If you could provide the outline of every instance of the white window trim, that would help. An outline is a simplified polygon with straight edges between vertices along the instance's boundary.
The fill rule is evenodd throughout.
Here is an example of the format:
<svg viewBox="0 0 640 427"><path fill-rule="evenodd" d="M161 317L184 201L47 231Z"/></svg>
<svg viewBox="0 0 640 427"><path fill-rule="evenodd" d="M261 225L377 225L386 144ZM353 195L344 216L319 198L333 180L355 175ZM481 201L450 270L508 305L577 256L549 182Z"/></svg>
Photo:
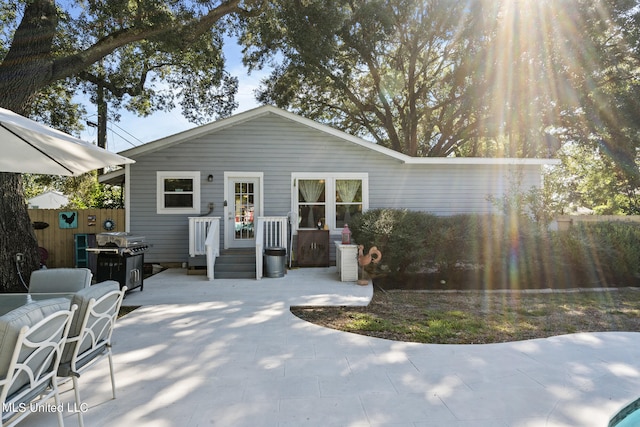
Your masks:
<svg viewBox="0 0 640 427"><path fill-rule="evenodd" d="M201 175L200 171L157 171L156 189L157 193L156 197L157 201L157 214L199 214L201 209L201 183L200 185ZM190 208L167 208L164 204L164 180L169 178L175 178L182 179L187 178L193 180L193 206Z"/></svg>
<svg viewBox="0 0 640 427"><path fill-rule="evenodd" d="M329 173L292 172L291 192L292 196L291 204L292 208L292 212L298 213L298 189L297 180L308 180L312 179L325 180L325 220L329 228L330 232L334 234L340 231L341 229L336 228L335 219L336 212L335 191L335 184L336 180L362 180L362 208L363 212L367 211L369 207L369 178L368 173ZM294 234L297 234L298 229L297 224L294 228Z"/></svg>

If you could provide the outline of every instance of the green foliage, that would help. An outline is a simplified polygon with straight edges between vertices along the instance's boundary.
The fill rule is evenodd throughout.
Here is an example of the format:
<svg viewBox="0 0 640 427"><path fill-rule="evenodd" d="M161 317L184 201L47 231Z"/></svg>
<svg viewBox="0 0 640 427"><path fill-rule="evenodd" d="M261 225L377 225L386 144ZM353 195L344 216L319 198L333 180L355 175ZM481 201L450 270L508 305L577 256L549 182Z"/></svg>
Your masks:
<svg viewBox="0 0 640 427"><path fill-rule="evenodd" d="M123 209L125 208L124 204L123 191L122 187L103 184L100 184L96 190L92 195L92 205L91 207L103 209Z"/></svg>
<svg viewBox="0 0 640 427"><path fill-rule="evenodd" d="M385 331L394 328L394 325L390 322L375 316L370 315L366 313L360 313L360 314L351 316L351 321L346 324L345 326L351 329L356 330L361 332L366 331Z"/></svg>
<svg viewBox="0 0 640 427"><path fill-rule="evenodd" d="M503 253L505 236L505 224L504 217L495 215L457 215L449 217L440 217L439 228L435 234L436 240L431 244L435 247L432 255L436 261L435 265L440 272L449 272L466 266L485 265L505 257Z"/></svg>
<svg viewBox="0 0 640 427"><path fill-rule="evenodd" d="M160 26L174 27L176 31L158 33L142 40L121 46L101 61L93 64L80 73L81 86L95 101L97 97L96 88L98 84L107 90L106 99L114 110L125 109L146 117L156 111L167 111L180 105L184 116L190 121L199 124L209 121L214 117L228 117L237 105L235 98L238 86L237 78L229 75L224 68L225 62L222 50L224 26L211 23L206 31L194 28L180 29L190 21L195 26L207 11L206 7L200 7L190 2L179 1L175 2L121 2L121 7L109 4L97 4L91 8L85 9L78 15L66 14L63 22L65 51L77 51L96 42L100 38L134 26L150 28ZM117 113L111 115L115 121L120 117Z"/></svg>
<svg viewBox="0 0 640 427"><path fill-rule="evenodd" d="M482 14L476 3L437 0L426 2L315 0L296 2L284 0L271 2L270 12L248 22L242 38L245 49L245 62L256 69L267 63L276 63L275 69L258 93L260 101L290 108L307 117L329 123L353 134L370 137L380 144L411 155L445 156L477 134L477 115L473 108L477 93L475 82L475 62L480 60L483 32L474 16Z"/></svg>
<svg viewBox="0 0 640 427"><path fill-rule="evenodd" d="M541 233L538 226L524 217L497 215L458 215L441 218L437 239L435 243L436 249L431 255L436 260L435 264L436 270L446 276L460 270L480 270L483 276L492 278L495 283L508 283L514 287L519 287L522 279L543 270L545 247L545 234Z"/></svg>
<svg viewBox="0 0 640 427"><path fill-rule="evenodd" d="M58 188L54 185L52 185L54 178L59 178L52 176L46 175L22 174L23 182L23 186L25 198L28 199L37 196L50 190L55 190Z"/></svg>
<svg viewBox="0 0 640 427"><path fill-rule="evenodd" d="M238 30L240 15L261 6L261 2L248 0L194 2L186 0L166 1L153 1L65 2L59 3L39 1L0 3L0 44L0 86L6 96L1 105L21 113L38 115L42 110L33 107L32 99L50 86L63 84L74 93L83 93L97 103L99 87L105 90L104 100L112 106L111 120L118 121L120 108L145 116L159 110L166 111L180 105L186 118L194 123L201 123L215 117L227 117L236 106L237 78L225 71L225 59L221 51L225 33ZM29 19L50 23L37 43L14 43L14 38L29 37ZM31 59L35 66L27 61L1 61L8 55ZM28 51L37 50L38 56Z"/></svg>
<svg viewBox="0 0 640 427"><path fill-rule="evenodd" d="M616 162L637 178L638 173L633 161L639 141L640 73L640 11L637 0L544 0L517 2L511 0L431 1L309 0L303 2L275 1L256 19L248 20L242 34L246 63L254 69L273 64L274 70L258 92L260 101L292 109L309 118L323 121L353 134L370 137L378 143L413 156L467 156L552 157L564 142L588 146L601 144Z"/></svg>
<svg viewBox="0 0 640 427"><path fill-rule="evenodd" d="M77 88L76 83L71 80L62 80L42 89L25 111L24 114L37 122L43 123L63 132L78 136L84 127L81 121L83 117L86 117L86 111L85 107L74 100L75 91Z"/></svg>
<svg viewBox="0 0 640 427"><path fill-rule="evenodd" d="M564 206L574 208L586 208L599 215L632 215L640 213L640 193L638 189L639 183L634 174L624 170L610 155L603 147L581 146L574 144L566 144L558 154L561 164L548 172L545 177L545 188L562 198Z"/></svg>
<svg viewBox="0 0 640 427"><path fill-rule="evenodd" d="M527 190L523 189L522 183L523 175L521 170L510 175L507 191L500 197L489 195L487 198L499 212L508 217L516 217L523 221L532 221L537 224L542 228L546 228L556 216L562 213L566 205L566 201L555 192L559 187L547 184L547 180L542 188L532 187Z"/></svg>
<svg viewBox="0 0 640 427"><path fill-rule="evenodd" d="M26 198L30 198L51 190L59 191L69 197L69 203L67 207L77 209L98 208L113 209L124 208L123 196L121 187L101 184L97 180L97 176L95 172L91 172L77 177L66 177L46 175L40 175L24 174L23 179L24 189Z"/></svg>
<svg viewBox="0 0 640 427"><path fill-rule="evenodd" d="M388 209L375 209L366 212L352 219L350 226L355 241L365 246L365 252L372 246L376 246L382 253L383 263L389 271L403 273L413 268L417 268L423 265L434 240L432 236L436 233L437 216L415 211Z"/></svg>
<svg viewBox="0 0 640 427"><path fill-rule="evenodd" d="M548 231L523 217L500 215L463 215L440 217L420 212L388 209L379 209L367 212L352 221L351 227L355 241L367 247L375 245L382 251L383 270L395 275L411 272L439 272L444 278L460 270L474 271L484 279L488 287L531 288L562 287L567 283L599 283L633 284L640 276L640 224L613 222L577 225L565 232Z"/></svg>
<svg viewBox="0 0 640 427"><path fill-rule="evenodd" d="M609 278L613 280L623 281L629 278L637 277L640 273L640 224L621 222L600 222L596 223L585 223L574 225L565 233L559 233L556 237L556 260L563 260L575 269L585 269L592 272L597 278Z"/></svg>

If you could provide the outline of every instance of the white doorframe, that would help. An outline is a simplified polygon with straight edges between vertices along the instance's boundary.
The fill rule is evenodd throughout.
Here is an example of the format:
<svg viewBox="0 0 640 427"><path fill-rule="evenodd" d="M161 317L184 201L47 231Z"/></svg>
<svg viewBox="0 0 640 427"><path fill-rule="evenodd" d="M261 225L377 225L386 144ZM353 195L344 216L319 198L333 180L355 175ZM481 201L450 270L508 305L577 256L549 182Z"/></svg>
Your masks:
<svg viewBox="0 0 640 427"><path fill-rule="evenodd" d="M229 187L233 184L244 179L256 182L258 188L254 190L254 210L253 217L254 223L258 216L263 216L264 186L263 184L264 172L246 172L224 171L224 248L227 249L237 247L251 247L255 246L255 239L244 239L240 241L235 238L235 202L234 191Z"/></svg>

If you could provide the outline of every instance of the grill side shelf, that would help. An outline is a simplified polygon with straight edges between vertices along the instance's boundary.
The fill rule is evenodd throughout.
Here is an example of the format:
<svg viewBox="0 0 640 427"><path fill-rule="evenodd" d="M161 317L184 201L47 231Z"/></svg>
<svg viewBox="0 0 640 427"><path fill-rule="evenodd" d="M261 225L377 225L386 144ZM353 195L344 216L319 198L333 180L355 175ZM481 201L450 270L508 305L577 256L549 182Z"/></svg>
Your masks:
<svg viewBox="0 0 640 427"><path fill-rule="evenodd" d="M119 248L86 248L86 251L94 253L113 253L118 254L119 252Z"/></svg>

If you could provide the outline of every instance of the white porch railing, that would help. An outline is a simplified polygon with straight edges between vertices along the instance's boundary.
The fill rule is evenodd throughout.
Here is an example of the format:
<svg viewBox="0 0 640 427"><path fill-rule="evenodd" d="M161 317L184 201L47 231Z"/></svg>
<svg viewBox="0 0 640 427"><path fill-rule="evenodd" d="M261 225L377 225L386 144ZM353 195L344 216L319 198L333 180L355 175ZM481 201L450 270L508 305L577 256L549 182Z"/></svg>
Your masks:
<svg viewBox="0 0 640 427"><path fill-rule="evenodd" d="M220 253L220 217L189 217L189 254L191 258L200 255L206 255L207 271L207 276L209 280L214 280L214 273L215 259Z"/></svg>
<svg viewBox="0 0 640 427"><path fill-rule="evenodd" d="M256 227L256 279L261 279L263 276L263 257L265 248L276 247L286 248L288 256L289 249L287 246L287 217L258 217Z"/></svg>

